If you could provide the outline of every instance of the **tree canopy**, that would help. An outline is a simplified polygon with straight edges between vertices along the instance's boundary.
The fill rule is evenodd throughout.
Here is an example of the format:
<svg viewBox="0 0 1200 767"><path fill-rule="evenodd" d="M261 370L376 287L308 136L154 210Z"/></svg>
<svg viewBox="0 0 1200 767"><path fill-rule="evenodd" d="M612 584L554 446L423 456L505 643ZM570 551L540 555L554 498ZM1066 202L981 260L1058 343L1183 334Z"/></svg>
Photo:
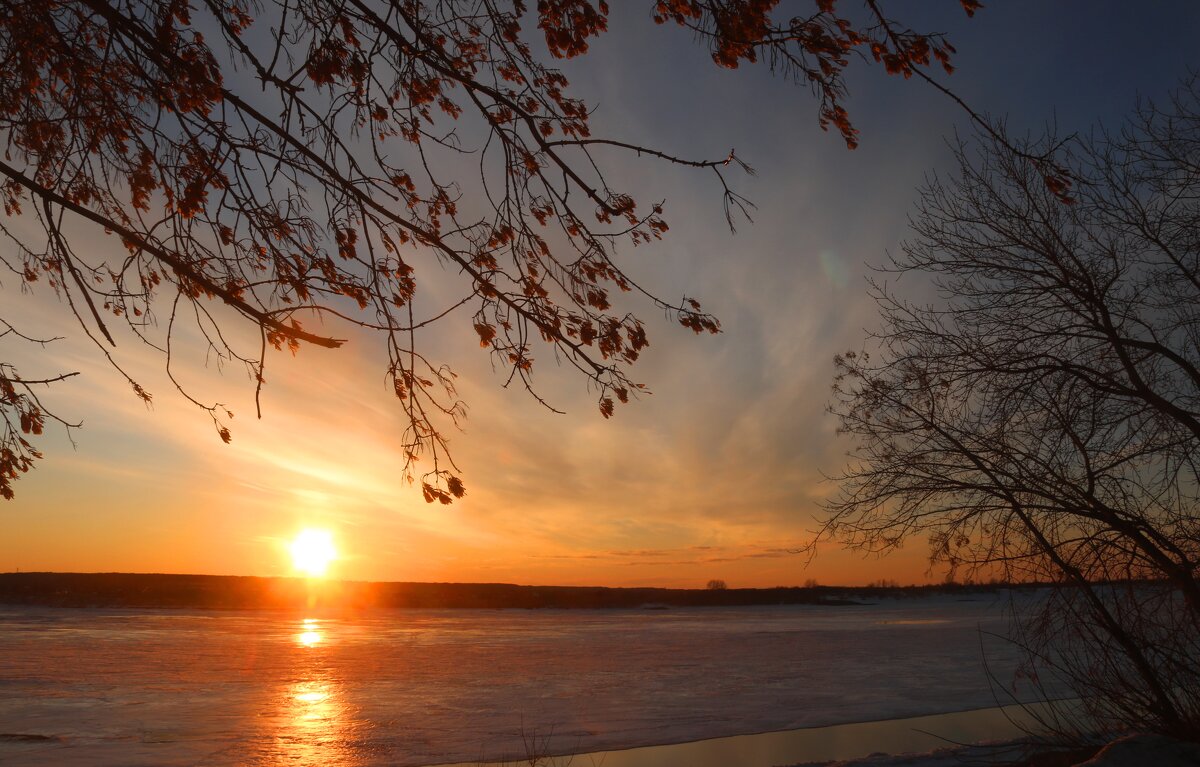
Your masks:
<svg viewBox="0 0 1200 767"><path fill-rule="evenodd" d="M52 292L142 400L153 397L123 366L117 338L135 338L161 353L178 392L208 414L220 439L230 441L229 411L181 385L171 367L183 325L201 334L213 355L244 366L260 390L267 378L269 350L340 346L350 334L382 342L381 365L407 419L402 458L407 479L419 476L425 500L448 503L465 489L448 451L443 429L464 417L451 369L420 342L420 329L439 321L467 322L509 377L527 387L540 344L595 386L604 418L643 389L628 372L650 341L641 318L615 308L613 292L635 292L695 333L717 333L720 323L693 298L667 299L644 290L618 255L618 246L651 243L669 231L662 203L645 204L611 180L600 147L711 173L731 221L749 205L726 181L731 169L751 170L732 152L700 160L590 132L589 109L550 61L582 55L607 26L609 7L603 0L509 0L169 0L16 0L0 10L0 115L3 264L11 276L3 288ZM845 70L856 57L906 77L937 65L950 72L951 44L887 18L877 0L854 5L824 0L781 8L777 0L666 0L649 3L648 17L660 25L685 29L710 48L715 65L732 68L761 61L813 90L818 120L853 149L858 139L846 108ZM39 398L37 385L73 374L30 380L9 364L0 364L0 494L12 498L12 482L41 456L32 440L57 416ZM455 281L457 298L420 314L413 307L417 291L437 273ZM3 333L38 343L39 330L6 316ZM258 343L238 343L248 327ZM968 15L980 4L961 0Z"/></svg>
<svg viewBox="0 0 1200 767"><path fill-rule="evenodd" d="M1197 630L1200 620L1200 342L1200 82L1192 78L1167 104L1143 103L1119 131L1025 146L1028 155L1054 150L1073 181L1070 204L1045 183L1035 165L989 134L959 147L957 174L933 179L924 190L914 221L915 235L887 270L932 279L940 295L928 303L906 300L881 282L874 292L883 317L874 353L839 356L834 410L856 447L839 496L832 501L827 534L870 551L885 551L914 536L929 536L934 561L1014 579L1063 583L1033 634L1046 643L1038 657L1066 674L1101 723L1151 729L1194 740L1200 732Z"/></svg>

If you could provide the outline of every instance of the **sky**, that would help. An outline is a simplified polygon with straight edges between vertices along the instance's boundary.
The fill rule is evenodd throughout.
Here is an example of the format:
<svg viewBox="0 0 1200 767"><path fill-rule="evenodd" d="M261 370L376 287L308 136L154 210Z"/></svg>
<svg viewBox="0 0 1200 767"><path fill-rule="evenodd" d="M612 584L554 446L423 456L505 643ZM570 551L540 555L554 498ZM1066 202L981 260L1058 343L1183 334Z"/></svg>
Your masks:
<svg viewBox="0 0 1200 767"><path fill-rule="evenodd" d="M52 427L39 445L47 457L15 485L16 499L0 505L0 569L291 575L288 541L306 526L330 530L339 552L330 575L348 579L697 587L719 577L732 587L937 581L922 541L914 540L885 558L866 557L826 543L811 558L799 550L811 540L848 448L827 410L835 352L860 348L878 320L864 280L903 241L921 180L951 167L947 140L970 132L964 113L931 88L860 64L850 67L847 107L861 134L857 151L817 127L816 103L805 89L756 66L721 71L683 30L656 27L649 19L650 2L615 2L609 30L584 58L563 63L575 92L594 108L593 132L694 157L723 157L732 148L759 173L732 177L736 189L754 202L753 220L730 232L711 176L630 156L610 158L613 180L640 200L664 199L671 232L660 244L618 250L622 265L643 284L666 297L696 296L722 321L722 335L697 337L641 304L652 344L632 373L653 392L603 420L585 381L544 356L534 378L539 392L566 415L551 414L494 368L463 313L430 330L423 341L457 372L470 417L451 442L469 494L451 506L425 504L418 489L400 482L402 415L385 385L382 349L362 337L335 351L311 348L271 357L261 421L255 418L254 389L242 370L206 367L202 349L176 370L192 388L234 411L232 444L222 444L207 416L174 392L157 355L135 343L120 343L115 354L155 397L147 408L99 355L49 291L24 292L9 277L0 282L6 316L62 340L35 352L0 338L0 353L29 377L79 370L81 375L47 392L46 401L62 417L84 423L69 436ZM955 2L891 3L889 11L918 29L945 32L958 51L949 85L978 111L1005 118L1013 132L1038 132L1051 121L1064 133L1117 124L1139 98L1162 98L1196 63L1200 4L1018 0L991 3L970 20ZM930 295L920 280L900 287L912 296Z"/></svg>

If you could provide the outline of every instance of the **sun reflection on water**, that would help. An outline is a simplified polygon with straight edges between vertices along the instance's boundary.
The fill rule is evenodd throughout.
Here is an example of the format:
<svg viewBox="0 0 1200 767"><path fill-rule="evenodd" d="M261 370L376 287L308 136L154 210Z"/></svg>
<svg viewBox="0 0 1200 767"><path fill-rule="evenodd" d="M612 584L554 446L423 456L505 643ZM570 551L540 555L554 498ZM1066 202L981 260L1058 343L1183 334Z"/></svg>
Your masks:
<svg viewBox="0 0 1200 767"><path fill-rule="evenodd" d="M351 741L351 733L347 719L345 702L336 683L328 680L295 682L287 691L286 712L280 731L276 733L275 741L278 749L276 764L280 765L301 765L305 767L351 767L359 764Z"/></svg>
<svg viewBox="0 0 1200 767"><path fill-rule="evenodd" d="M314 703L328 699L329 695L326 691L308 691L295 694L293 699L306 703Z"/></svg>
<svg viewBox="0 0 1200 767"><path fill-rule="evenodd" d="M364 762L359 739L362 722L355 718L353 707L348 704L345 691L334 671L337 667L337 659L332 653L338 643L330 641L330 628L317 619L305 618L292 630L294 652L291 670L292 681L277 689L275 708L270 718L274 723L271 736L273 744L266 764L275 767L358 767Z"/></svg>
<svg viewBox="0 0 1200 767"><path fill-rule="evenodd" d="M317 740L325 740L327 736L336 735L337 723L342 708L331 683L322 681L299 682L291 688L292 707L290 712L292 724L300 726L307 730L307 734L319 736Z"/></svg>
<svg viewBox="0 0 1200 767"><path fill-rule="evenodd" d="M322 633L319 629L319 622L317 619L305 618L302 623L302 631L296 635L296 641L301 645L305 647L312 647L322 642L324 638Z"/></svg>

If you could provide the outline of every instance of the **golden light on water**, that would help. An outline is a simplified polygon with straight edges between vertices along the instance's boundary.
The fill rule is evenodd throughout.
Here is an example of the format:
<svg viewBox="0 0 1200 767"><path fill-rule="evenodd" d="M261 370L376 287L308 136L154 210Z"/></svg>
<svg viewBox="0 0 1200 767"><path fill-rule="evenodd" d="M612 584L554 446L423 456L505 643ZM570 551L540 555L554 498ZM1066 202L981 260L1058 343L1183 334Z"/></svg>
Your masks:
<svg viewBox="0 0 1200 767"><path fill-rule="evenodd" d="M319 629L319 625L316 619L303 619L303 631L296 637L298 643L306 647L311 647L317 645L323 640L323 636Z"/></svg>
<svg viewBox="0 0 1200 767"><path fill-rule="evenodd" d="M274 741L277 751L267 764L275 767L362 767L363 761L353 748L355 724L348 719L343 693L333 681L317 673L314 678L291 685L286 691L286 696Z"/></svg>
<svg viewBox="0 0 1200 767"><path fill-rule="evenodd" d="M364 767L366 762L359 750L361 721L353 717L343 688L334 672L338 628L336 622L310 616L292 624L296 652L287 655L292 661L290 675L293 681L278 688L274 704L263 719L272 730L266 758L260 762L263 767Z"/></svg>
<svg viewBox="0 0 1200 767"><path fill-rule="evenodd" d="M325 574L330 564L337 556L331 533L327 530L317 529L305 529L298 534L290 546L294 569L310 577L320 577Z"/></svg>

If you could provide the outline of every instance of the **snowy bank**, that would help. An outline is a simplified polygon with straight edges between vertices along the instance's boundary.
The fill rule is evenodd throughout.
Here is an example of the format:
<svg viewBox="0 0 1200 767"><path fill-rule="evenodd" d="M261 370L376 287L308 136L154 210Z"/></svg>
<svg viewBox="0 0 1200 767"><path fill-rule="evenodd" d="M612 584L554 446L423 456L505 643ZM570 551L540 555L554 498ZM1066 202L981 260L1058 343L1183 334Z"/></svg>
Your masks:
<svg viewBox="0 0 1200 767"><path fill-rule="evenodd" d="M1200 767L1200 744L1184 742L1158 735L1138 734L1118 739L1089 755L1092 749L1056 752L1044 751L1031 754L1029 743L1021 741L946 748L924 753L896 754L877 753L862 758L836 761L803 762L792 767L962 767L966 765L1001 767Z"/></svg>

